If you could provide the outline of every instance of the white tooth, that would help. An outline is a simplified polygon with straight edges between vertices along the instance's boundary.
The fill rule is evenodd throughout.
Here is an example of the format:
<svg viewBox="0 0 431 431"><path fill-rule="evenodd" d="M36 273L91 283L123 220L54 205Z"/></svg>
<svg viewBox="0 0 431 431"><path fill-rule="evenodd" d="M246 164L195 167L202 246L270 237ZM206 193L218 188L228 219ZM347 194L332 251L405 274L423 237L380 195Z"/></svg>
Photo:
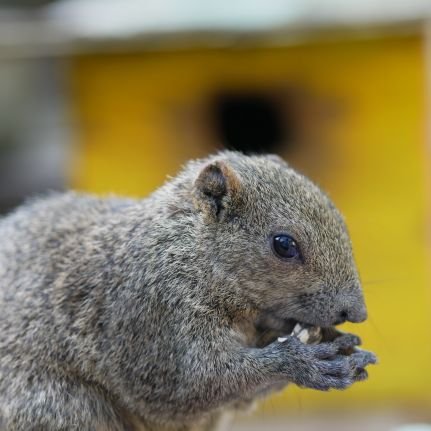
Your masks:
<svg viewBox="0 0 431 431"><path fill-rule="evenodd" d="M285 342L287 339L287 337L278 337L277 341L281 343Z"/></svg>
<svg viewBox="0 0 431 431"><path fill-rule="evenodd" d="M300 333L303 328L302 327L300 323L297 323L294 328L293 331L293 333L298 334Z"/></svg>
<svg viewBox="0 0 431 431"><path fill-rule="evenodd" d="M302 343L306 344L308 341L310 337L308 330L304 329L303 329L297 336Z"/></svg>

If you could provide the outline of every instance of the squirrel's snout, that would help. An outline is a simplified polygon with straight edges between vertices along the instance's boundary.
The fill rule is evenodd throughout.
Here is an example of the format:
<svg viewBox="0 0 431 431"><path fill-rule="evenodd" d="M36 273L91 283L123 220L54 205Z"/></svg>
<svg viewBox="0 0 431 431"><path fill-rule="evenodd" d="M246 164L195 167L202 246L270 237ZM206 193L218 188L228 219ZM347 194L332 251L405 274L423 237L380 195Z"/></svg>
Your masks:
<svg viewBox="0 0 431 431"><path fill-rule="evenodd" d="M368 313L367 315L367 310L364 304L360 305L362 306L356 307L352 307L348 312L347 321L355 323L359 323L364 321L367 319Z"/></svg>
<svg viewBox="0 0 431 431"><path fill-rule="evenodd" d="M368 315L362 291L359 282L346 292L342 292L339 297L338 308L338 312L336 318L336 325L346 322L359 323L363 322L367 319Z"/></svg>
<svg viewBox="0 0 431 431"><path fill-rule="evenodd" d="M337 318L334 323L334 325L342 324L347 321L354 323L359 323L365 321L367 318L367 311L365 305L361 304L360 306L347 307L341 310L338 314Z"/></svg>

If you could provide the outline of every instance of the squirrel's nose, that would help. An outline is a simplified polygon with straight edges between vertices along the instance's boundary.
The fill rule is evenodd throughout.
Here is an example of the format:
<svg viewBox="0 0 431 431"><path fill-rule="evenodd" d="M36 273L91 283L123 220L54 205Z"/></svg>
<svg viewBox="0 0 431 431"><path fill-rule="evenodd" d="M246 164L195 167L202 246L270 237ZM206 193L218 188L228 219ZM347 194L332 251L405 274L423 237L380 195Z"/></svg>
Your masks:
<svg viewBox="0 0 431 431"><path fill-rule="evenodd" d="M338 315L338 317L335 323L336 325L344 323L347 319L348 321L348 311L346 310L342 310Z"/></svg>
<svg viewBox="0 0 431 431"><path fill-rule="evenodd" d="M338 325L343 323L347 321L355 323L359 323L365 321L367 318L367 311L365 305L362 305L358 307L345 308L341 310L338 314L336 319L333 325Z"/></svg>

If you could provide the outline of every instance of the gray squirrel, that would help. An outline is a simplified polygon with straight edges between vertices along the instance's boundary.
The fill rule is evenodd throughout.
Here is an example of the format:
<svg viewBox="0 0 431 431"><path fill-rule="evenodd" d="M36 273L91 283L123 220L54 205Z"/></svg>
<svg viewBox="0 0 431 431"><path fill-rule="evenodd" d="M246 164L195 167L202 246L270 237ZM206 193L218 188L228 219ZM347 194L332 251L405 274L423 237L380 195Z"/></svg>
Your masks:
<svg viewBox="0 0 431 431"><path fill-rule="evenodd" d="M365 367L377 361L373 353L355 348L361 343L357 336L339 332L316 345L304 344L292 335L278 341L277 336L288 335L298 321L328 330L345 321L358 322L366 320L367 312L344 220L327 196L309 180L296 172L277 156L250 156L228 151L188 163L179 174L145 199L105 198L76 193L57 193L28 202L0 220L0 431L82 431L193 430L214 428L223 413L290 383L318 390L343 389L368 376Z"/></svg>

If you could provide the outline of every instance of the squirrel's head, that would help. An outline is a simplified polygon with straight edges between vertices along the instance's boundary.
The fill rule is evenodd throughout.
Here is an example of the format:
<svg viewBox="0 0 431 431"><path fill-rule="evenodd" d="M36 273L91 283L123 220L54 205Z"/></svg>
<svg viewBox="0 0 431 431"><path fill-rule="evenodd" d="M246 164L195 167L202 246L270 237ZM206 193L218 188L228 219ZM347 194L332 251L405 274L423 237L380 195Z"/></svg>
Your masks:
<svg viewBox="0 0 431 431"><path fill-rule="evenodd" d="M367 314L360 282L354 260L349 236L343 218L328 197L312 182L289 167L283 160L276 156L247 156L233 152L224 152L197 164L199 172L194 178L192 189L194 209L198 215L195 227L199 230L198 252L205 271L214 282L214 288L233 287L235 294L260 313L267 313L278 319L296 321L326 327L347 321L360 322L366 319Z"/></svg>

